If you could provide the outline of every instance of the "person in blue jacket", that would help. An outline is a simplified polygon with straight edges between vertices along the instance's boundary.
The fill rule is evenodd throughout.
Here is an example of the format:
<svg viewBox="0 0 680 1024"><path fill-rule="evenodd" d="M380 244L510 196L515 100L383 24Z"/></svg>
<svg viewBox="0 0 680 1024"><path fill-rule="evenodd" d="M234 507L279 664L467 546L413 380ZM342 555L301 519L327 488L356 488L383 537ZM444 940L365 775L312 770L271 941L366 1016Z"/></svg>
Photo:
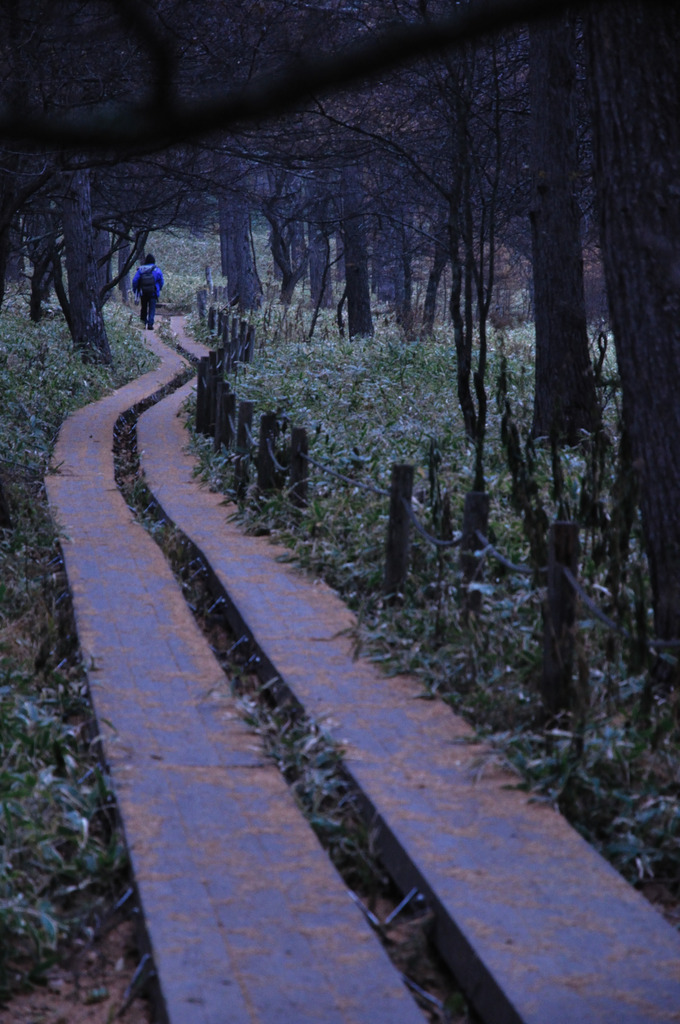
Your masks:
<svg viewBox="0 0 680 1024"><path fill-rule="evenodd" d="M149 252L145 257L144 263L140 265L134 276L132 284L134 294L141 302L140 319L147 328L153 330L157 300L164 284L163 272L155 263L155 256Z"/></svg>

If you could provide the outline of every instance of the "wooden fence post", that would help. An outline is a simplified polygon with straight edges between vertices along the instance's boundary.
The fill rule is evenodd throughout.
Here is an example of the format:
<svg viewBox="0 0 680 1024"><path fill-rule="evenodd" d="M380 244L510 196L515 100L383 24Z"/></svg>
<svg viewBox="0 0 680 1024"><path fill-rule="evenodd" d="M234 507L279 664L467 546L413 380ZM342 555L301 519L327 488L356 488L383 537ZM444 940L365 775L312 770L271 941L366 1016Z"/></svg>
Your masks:
<svg viewBox="0 0 680 1024"><path fill-rule="evenodd" d="M243 498L247 487L249 474L248 470L250 459L250 442L249 437L251 432L254 403L249 400L242 400L239 404L236 443L236 456L234 474L234 488L238 497Z"/></svg>
<svg viewBox="0 0 680 1024"><path fill-rule="evenodd" d="M481 591L469 588L471 583L483 581L481 560L474 555L481 545L476 535L478 531L485 537L488 529L489 495L483 492L467 492L465 497L462 528L460 562L463 584L463 608L464 614L478 611L481 605Z"/></svg>
<svg viewBox="0 0 680 1024"><path fill-rule="evenodd" d="M198 365L197 372L196 413L196 417L195 428L197 433L206 435L208 426L207 395L207 382L209 366L209 357L205 356L200 358Z"/></svg>
<svg viewBox="0 0 680 1024"><path fill-rule="evenodd" d="M273 448L278 430L276 413L268 412L260 416L260 428L257 467L257 481L259 489L263 491L273 490L276 485L276 469L273 452Z"/></svg>
<svg viewBox="0 0 680 1024"><path fill-rule="evenodd" d="M223 355L223 373L225 377L232 371L232 355L230 343L228 335L228 331L226 331L224 337L224 344L222 349Z"/></svg>
<svg viewBox="0 0 680 1024"><path fill-rule="evenodd" d="M206 396L208 421L207 424L207 434L214 435L216 412L216 386L218 378L218 355L215 349L209 351L208 357L209 361L207 380L207 392Z"/></svg>
<svg viewBox="0 0 680 1024"><path fill-rule="evenodd" d="M302 427L292 427L291 434L290 458L289 496L292 503L299 508L307 507L308 473L308 462L307 458L308 448L308 442L306 430Z"/></svg>
<svg viewBox="0 0 680 1024"><path fill-rule="evenodd" d="M386 545L386 554L384 584L383 589L384 595L392 600L396 598L405 581L408 570L410 551L411 520L407 506L411 504L414 472L413 466L404 464L396 464L392 466L389 517Z"/></svg>
<svg viewBox="0 0 680 1024"><path fill-rule="evenodd" d="M241 320L239 328L238 353L237 358L239 362L245 362L246 338L248 324L246 320Z"/></svg>
<svg viewBox="0 0 680 1024"><path fill-rule="evenodd" d="M238 319L233 316L231 326L230 349L230 369L235 374L237 373L238 355Z"/></svg>
<svg viewBox="0 0 680 1024"><path fill-rule="evenodd" d="M219 452L222 446L228 447L228 433L227 404L226 400L228 393L228 384L221 377L217 379L215 386L215 416L214 439L214 451Z"/></svg>
<svg viewBox="0 0 680 1024"><path fill-rule="evenodd" d="M214 333L216 324L216 309L214 305L210 305L208 312L208 329L211 334Z"/></svg>
<svg viewBox="0 0 680 1024"><path fill-rule="evenodd" d="M2 481L0 479L0 529L12 529L12 520L9 505L5 493Z"/></svg>
<svg viewBox="0 0 680 1024"><path fill-rule="evenodd" d="M223 398L225 422L224 446L228 449L235 445L237 432L236 423L237 414L236 409L236 394L228 390L228 385L225 381L225 387L223 393Z"/></svg>
<svg viewBox="0 0 680 1024"><path fill-rule="evenodd" d="M543 706L551 716L563 710L575 710L578 703L576 690L572 683L575 637L577 595L564 574L563 567L567 567L575 578L578 572L579 540L579 529L577 523L557 521L550 526L549 535L547 594L544 609L544 652L542 686Z"/></svg>
<svg viewBox="0 0 680 1024"><path fill-rule="evenodd" d="M256 337L255 326L251 324L248 326L246 338L246 347L244 355L244 361L247 363L252 363L255 347Z"/></svg>

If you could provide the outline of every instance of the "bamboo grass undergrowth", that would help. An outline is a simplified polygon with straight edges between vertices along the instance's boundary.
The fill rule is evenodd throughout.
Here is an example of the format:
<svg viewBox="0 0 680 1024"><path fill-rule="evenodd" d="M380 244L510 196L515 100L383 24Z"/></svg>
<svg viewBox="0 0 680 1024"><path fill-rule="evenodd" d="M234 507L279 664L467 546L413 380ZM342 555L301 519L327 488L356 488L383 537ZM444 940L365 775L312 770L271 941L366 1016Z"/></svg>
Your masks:
<svg viewBox="0 0 680 1024"><path fill-rule="evenodd" d="M80 657L56 532L47 505L42 481L61 422L69 412L152 368L154 358L140 345L138 331L130 329L132 312L112 306L106 310L107 328L114 356L113 368L82 364L74 350L61 315L50 310L39 324L30 324L21 295L14 295L0 314L0 473L11 511L12 528L0 531L0 1001L21 984L38 981L75 938L91 931L93 918L118 898L129 877L125 844L116 822L110 784L99 764L96 744L92 745L92 717L85 672Z"/></svg>

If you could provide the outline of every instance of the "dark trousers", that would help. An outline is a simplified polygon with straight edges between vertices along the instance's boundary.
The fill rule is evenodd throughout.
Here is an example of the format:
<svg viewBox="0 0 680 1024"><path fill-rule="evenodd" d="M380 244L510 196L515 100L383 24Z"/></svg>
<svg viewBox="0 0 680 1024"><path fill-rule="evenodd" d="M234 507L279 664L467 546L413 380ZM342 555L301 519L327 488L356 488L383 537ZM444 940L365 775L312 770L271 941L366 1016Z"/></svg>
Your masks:
<svg viewBox="0 0 680 1024"><path fill-rule="evenodd" d="M154 323L156 306L156 296L146 296L142 294L140 297L141 304L140 319L149 327L153 327Z"/></svg>

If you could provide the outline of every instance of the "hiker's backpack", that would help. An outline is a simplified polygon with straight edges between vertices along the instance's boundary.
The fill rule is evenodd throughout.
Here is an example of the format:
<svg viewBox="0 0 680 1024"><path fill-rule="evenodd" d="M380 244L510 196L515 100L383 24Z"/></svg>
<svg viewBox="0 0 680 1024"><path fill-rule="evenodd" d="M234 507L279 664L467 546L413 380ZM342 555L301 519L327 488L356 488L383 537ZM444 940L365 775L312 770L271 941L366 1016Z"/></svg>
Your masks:
<svg viewBox="0 0 680 1024"><path fill-rule="evenodd" d="M156 297L156 285L153 267L148 267L141 270L138 284L140 294L146 298Z"/></svg>

